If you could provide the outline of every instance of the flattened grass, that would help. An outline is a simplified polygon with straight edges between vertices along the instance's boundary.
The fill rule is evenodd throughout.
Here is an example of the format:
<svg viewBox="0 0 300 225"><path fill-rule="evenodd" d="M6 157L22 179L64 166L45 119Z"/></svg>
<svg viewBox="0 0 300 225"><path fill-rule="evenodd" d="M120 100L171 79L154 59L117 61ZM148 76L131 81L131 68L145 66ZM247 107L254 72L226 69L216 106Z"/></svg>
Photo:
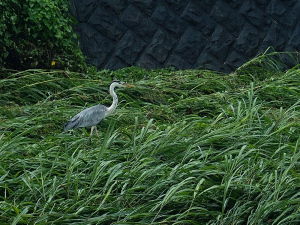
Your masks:
<svg viewBox="0 0 300 225"><path fill-rule="evenodd" d="M149 71L133 67L115 71L102 71L90 74L82 74L53 71L34 70L20 72L0 81L0 100L2 108L0 115L0 224L209 224L296 224L300 222L299 132L299 100L300 70L295 68L282 72L271 72L264 69L259 70L259 74L249 74L249 68L243 68L232 74L226 75L203 70L174 71L169 69ZM88 145L88 129L78 129L65 134L61 132L62 125L73 115L85 108L99 103L109 105L111 100L107 93L109 84L115 77L134 84L137 88L118 90L119 104L116 112L99 125L100 138L94 136L92 145Z"/></svg>

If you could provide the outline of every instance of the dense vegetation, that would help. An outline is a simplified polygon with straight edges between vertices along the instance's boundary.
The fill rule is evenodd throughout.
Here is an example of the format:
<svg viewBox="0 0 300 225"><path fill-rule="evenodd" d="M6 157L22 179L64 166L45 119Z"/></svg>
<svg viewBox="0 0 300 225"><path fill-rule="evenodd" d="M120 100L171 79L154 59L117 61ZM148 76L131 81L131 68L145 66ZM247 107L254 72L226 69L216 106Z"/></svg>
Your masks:
<svg viewBox="0 0 300 225"><path fill-rule="evenodd" d="M77 37L74 33L72 27L76 22L69 14L69 0L30 0L26 1L20 0L2 0L0 3L1 12L0 21L0 73L0 78L6 76L4 68L8 69L21 70L32 68L46 68L67 69L81 72L86 70L86 66L84 62L84 57L79 48L74 43Z"/></svg>
<svg viewBox="0 0 300 225"><path fill-rule="evenodd" d="M62 71L28 70L12 74L5 79L0 80L0 133L0 224L212 224L300 224L300 167L299 163L300 151L299 145L300 71L298 67L282 72L273 67L260 67L260 57L229 75L203 70L174 71L170 69L148 71L133 67L115 71L92 72L85 74ZM77 129L65 134L61 132L63 124L71 117L86 107L99 103L107 105L111 104L111 97L107 94L108 86L115 77L133 84L136 88L118 90L119 104L114 114L102 122L98 127L100 138L93 136L92 145L88 144L88 129Z"/></svg>

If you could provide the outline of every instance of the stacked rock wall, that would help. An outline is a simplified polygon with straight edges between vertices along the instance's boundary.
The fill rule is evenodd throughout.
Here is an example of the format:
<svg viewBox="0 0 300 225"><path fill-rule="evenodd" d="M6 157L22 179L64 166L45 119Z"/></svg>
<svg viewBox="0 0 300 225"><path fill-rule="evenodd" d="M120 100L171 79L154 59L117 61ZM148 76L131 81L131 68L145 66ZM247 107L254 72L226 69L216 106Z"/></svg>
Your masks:
<svg viewBox="0 0 300 225"><path fill-rule="evenodd" d="M78 22L74 30L80 35L80 45L82 50L87 57L87 62L101 69L117 69L134 65L150 69L168 67L172 66L176 68L185 69L200 67L225 72L229 72L234 70L250 59L263 52L271 45L275 51L300 51L300 0L294 0L204 0L71 0L71 12Z"/></svg>

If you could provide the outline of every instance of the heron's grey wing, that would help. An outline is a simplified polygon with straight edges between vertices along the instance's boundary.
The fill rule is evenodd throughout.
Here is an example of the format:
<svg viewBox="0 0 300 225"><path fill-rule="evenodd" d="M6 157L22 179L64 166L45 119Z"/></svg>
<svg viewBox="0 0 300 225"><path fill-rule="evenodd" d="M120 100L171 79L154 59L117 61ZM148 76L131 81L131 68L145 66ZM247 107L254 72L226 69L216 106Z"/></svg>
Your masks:
<svg viewBox="0 0 300 225"><path fill-rule="evenodd" d="M77 128L82 127L89 127L94 126L100 123L101 121L105 116L107 109L108 108L102 105L95 105L97 106L93 106L82 111L76 115L67 122L64 127L64 131L68 131L68 130Z"/></svg>

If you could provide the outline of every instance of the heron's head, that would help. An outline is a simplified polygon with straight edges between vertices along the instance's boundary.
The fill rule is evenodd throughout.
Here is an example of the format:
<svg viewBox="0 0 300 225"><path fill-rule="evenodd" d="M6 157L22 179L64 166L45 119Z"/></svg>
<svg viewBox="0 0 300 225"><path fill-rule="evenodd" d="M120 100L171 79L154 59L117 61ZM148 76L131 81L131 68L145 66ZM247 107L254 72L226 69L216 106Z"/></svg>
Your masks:
<svg viewBox="0 0 300 225"><path fill-rule="evenodd" d="M123 83L118 80L114 80L111 85L114 85L116 87L133 87L135 86L127 83Z"/></svg>
<svg viewBox="0 0 300 225"><path fill-rule="evenodd" d="M136 86L126 83L122 83L122 82L118 80L115 80L111 83L110 88L109 94L111 91L112 90L116 87L134 87Z"/></svg>

